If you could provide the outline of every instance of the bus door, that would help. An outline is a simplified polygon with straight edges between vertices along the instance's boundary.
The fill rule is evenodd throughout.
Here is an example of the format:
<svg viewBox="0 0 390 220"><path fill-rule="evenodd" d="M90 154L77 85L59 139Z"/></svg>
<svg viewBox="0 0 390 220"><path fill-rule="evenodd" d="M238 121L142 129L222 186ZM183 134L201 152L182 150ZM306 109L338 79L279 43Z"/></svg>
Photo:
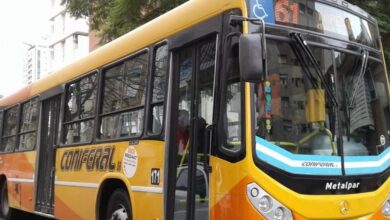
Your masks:
<svg viewBox="0 0 390 220"><path fill-rule="evenodd" d="M36 211L52 215L54 214L54 188L55 166L55 151L57 142L59 122L59 116L61 99L61 95L58 95L42 101L41 124L40 140L38 160L37 183L36 206Z"/></svg>
<svg viewBox="0 0 390 220"><path fill-rule="evenodd" d="M177 109L176 120L175 119L176 135L175 140L171 147L177 152L175 158L176 182L170 181L174 188L174 200L173 215L175 220L205 220L209 219L209 163L210 141L207 141L212 127L213 120L216 48L216 38L215 36L173 52L175 81L174 79L173 91L178 91L174 95L175 99L173 108Z"/></svg>

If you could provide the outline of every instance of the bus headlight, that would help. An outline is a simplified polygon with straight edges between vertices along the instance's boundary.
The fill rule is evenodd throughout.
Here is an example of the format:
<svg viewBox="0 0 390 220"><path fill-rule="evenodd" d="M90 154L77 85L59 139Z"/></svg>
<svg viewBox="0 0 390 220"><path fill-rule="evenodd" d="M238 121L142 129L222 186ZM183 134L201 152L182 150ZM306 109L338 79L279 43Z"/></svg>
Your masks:
<svg viewBox="0 0 390 220"><path fill-rule="evenodd" d="M388 217L389 215L390 217L390 195L386 200L382 208L382 213L383 215Z"/></svg>
<svg viewBox="0 0 390 220"><path fill-rule="evenodd" d="M247 185L247 195L251 203L256 209L259 212L267 219L274 220L291 220L293 219L291 211L286 207L270 195L259 186L255 183L250 183L252 184Z"/></svg>

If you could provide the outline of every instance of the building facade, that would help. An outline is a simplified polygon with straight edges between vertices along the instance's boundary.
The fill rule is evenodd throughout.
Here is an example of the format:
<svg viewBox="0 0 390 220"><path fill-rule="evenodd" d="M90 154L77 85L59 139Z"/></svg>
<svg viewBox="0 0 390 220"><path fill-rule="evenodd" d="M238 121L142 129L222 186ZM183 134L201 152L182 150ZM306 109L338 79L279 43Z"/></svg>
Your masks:
<svg viewBox="0 0 390 220"><path fill-rule="evenodd" d="M76 60L81 58L89 53L89 31L88 18L82 19L76 19L70 16L66 11L65 5L61 5L61 0L47 0L48 4L50 4L50 11L48 19L48 24L49 28L47 33L42 33L43 39L38 45L34 44L26 44L31 47L27 50L23 63L23 73L24 83L29 84L52 72L57 70L66 65Z"/></svg>
<svg viewBox="0 0 390 220"><path fill-rule="evenodd" d="M89 52L89 38L88 36L89 32L88 19L76 19L70 16L66 11L65 5L61 5L61 0L50 0L51 7L49 20L50 28L48 38L48 47L50 51L50 71L54 71L88 54Z"/></svg>
<svg viewBox="0 0 390 220"><path fill-rule="evenodd" d="M37 45L30 45L30 48L28 49L24 58L23 65L23 73L24 83L27 84L31 84L32 82L37 80L49 73L49 62L50 64L49 55L50 52L47 46Z"/></svg>

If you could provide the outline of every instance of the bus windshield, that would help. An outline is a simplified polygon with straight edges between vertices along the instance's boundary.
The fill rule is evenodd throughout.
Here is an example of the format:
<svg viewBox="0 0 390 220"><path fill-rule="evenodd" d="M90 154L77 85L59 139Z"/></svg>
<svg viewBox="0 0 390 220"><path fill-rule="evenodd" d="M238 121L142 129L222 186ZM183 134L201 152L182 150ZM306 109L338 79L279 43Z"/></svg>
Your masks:
<svg viewBox="0 0 390 220"><path fill-rule="evenodd" d="M375 25L353 14L332 6L313 0L307 0L303 1L299 0L276 0L272 1L254 0L250 0L251 6L250 16L254 18L262 18L269 24L274 24L285 25L300 28L317 32L340 39L360 43L374 48L379 49L379 36Z"/></svg>
<svg viewBox="0 0 390 220"><path fill-rule="evenodd" d="M255 115L256 153L259 158L282 169L271 151L275 151L279 155L290 159L332 162L331 168L338 168L337 172L330 172L325 174L340 174L341 161L340 156L345 156L346 161L357 159L368 160L374 156L381 158L383 153L389 151L390 118L388 89L383 64L373 60L366 60L362 56L341 52L334 52L330 50L317 47L309 47L321 70L323 80L313 73L315 67L307 64L307 58L301 54L295 43L290 43L273 40L267 40L267 47L268 77L263 83L255 84L254 92ZM324 91L327 86L338 102L333 102L328 92ZM353 105L350 104L354 92L358 94L354 98ZM362 66L366 66L365 73L361 74ZM311 155L305 159L303 155ZM366 61L367 65L361 65Z"/></svg>

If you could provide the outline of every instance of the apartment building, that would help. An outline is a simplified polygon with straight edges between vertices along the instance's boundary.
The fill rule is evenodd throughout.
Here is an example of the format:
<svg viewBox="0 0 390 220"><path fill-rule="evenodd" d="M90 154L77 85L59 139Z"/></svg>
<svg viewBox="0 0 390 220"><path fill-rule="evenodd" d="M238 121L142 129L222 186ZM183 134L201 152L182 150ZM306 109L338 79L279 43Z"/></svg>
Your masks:
<svg viewBox="0 0 390 220"><path fill-rule="evenodd" d="M23 61L23 65L22 69L23 73L23 80L25 84L31 84L32 82L37 80L49 73L49 62L50 64L49 55L50 52L47 46L39 45L28 45L30 46L26 53Z"/></svg>
<svg viewBox="0 0 390 220"><path fill-rule="evenodd" d="M66 65L88 54L89 52L89 27L87 22L87 18L83 19L76 19L72 17L66 11L65 5L61 5L61 0L50 0L51 8L49 21L50 27L48 39L48 47L50 51L50 71L53 71Z"/></svg>

